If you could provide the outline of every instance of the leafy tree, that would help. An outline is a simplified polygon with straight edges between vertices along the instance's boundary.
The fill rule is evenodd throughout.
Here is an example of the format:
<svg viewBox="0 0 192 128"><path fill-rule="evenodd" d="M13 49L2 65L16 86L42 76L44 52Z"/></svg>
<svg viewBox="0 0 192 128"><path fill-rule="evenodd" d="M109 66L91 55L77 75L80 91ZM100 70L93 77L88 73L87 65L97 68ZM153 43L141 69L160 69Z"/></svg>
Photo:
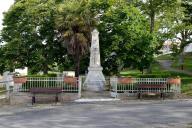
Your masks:
<svg viewBox="0 0 192 128"><path fill-rule="evenodd" d="M2 38L5 43L6 41L5 50L5 57L9 65L8 69L14 69L14 68L27 66L33 72L37 72L41 70L46 74L50 67L55 61L55 55L58 55L58 49L61 48L59 44L55 38L54 23L54 17L56 6L55 0L48 0L44 1L34 0L18 0L9 10L5 15L4 22L4 27L2 31Z"/></svg>
<svg viewBox="0 0 192 128"><path fill-rule="evenodd" d="M164 16L174 5L177 1L178 0L138 0L140 1L136 2L137 6L141 9L141 11L148 19L149 24L150 28L150 33L152 33L155 37L156 35L157 40L159 43L157 47L156 46L156 51L157 55L159 53L158 50L163 47L162 46L164 41L167 40L168 36L167 34L161 32L163 29L164 31L164 25L161 21ZM152 72L151 65L150 65L148 69L148 73L150 73Z"/></svg>
<svg viewBox="0 0 192 128"><path fill-rule="evenodd" d="M192 9L192 6L189 1L185 0L180 1L182 2L177 2L167 14L166 12L165 18L164 18L166 23L167 34L169 34L169 37L173 43L172 45L172 49L174 53L173 55L178 56L178 61L181 66L181 69L183 69L184 57L184 48L190 43L192 43L192 17L191 13Z"/></svg>
<svg viewBox="0 0 192 128"><path fill-rule="evenodd" d="M175 4L177 0L141 0L140 3L140 7L144 15L145 13L148 16L150 25L150 32L153 33L154 31L158 31L159 28L156 28L156 20L154 19L158 19L159 14L160 15L164 15L164 13L168 10Z"/></svg>
<svg viewBox="0 0 192 128"><path fill-rule="evenodd" d="M180 43L179 46L179 50L177 50L179 55L179 62L181 66L181 69L183 69L184 57L184 48L190 43L192 43L192 14L191 16L192 8L192 4L187 0L183 0L181 4L181 8L183 8L183 13L177 11L179 11L178 9L174 11L178 14L178 13L184 17L182 17L179 19L178 20L178 16L175 15L175 20L173 20L177 23L173 29L174 36L178 39Z"/></svg>
<svg viewBox="0 0 192 128"><path fill-rule="evenodd" d="M88 2L85 0L71 0L69 1L65 1L59 6L58 13L57 17L55 21L56 21L58 32L59 37L60 35L60 41L62 41L64 45L67 49L69 55L71 55L74 61L75 65L75 76L79 76L80 66L80 60L81 60L83 56L85 56L88 52L90 41L91 36L90 34L95 24L94 14L89 10L89 2Z"/></svg>

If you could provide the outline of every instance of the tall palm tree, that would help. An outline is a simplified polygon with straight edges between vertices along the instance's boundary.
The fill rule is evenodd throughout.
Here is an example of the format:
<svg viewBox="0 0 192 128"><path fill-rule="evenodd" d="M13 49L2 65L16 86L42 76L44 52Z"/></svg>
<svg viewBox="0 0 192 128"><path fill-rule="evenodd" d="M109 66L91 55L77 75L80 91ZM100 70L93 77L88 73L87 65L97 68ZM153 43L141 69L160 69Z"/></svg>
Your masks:
<svg viewBox="0 0 192 128"><path fill-rule="evenodd" d="M93 13L90 11L88 6L89 6L88 0L68 0L59 6L58 13L56 20L56 26L60 35L60 38L66 47L68 52L68 54L72 55L75 63L75 76L77 77L79 76L80 62L82 56L86 54L89 48L90 41L91 35L91 31L96 23L95 20Z"/></svg>

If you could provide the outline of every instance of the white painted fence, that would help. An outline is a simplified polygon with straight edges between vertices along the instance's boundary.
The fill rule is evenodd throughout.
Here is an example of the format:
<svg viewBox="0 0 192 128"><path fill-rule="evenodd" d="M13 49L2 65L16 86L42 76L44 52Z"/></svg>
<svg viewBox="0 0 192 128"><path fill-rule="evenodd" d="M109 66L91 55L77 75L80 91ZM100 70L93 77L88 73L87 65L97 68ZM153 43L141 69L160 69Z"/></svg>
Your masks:
<svg viewBox="0 0 192 128"><path fill-rule="evenodd" d="M110 78L111 92L112 92L114 97L117 97L118 93L122 93L135 94L135 95L139 92L148 92L146 93L155 92L161 92L163 91L165 93L179 93L181 92L181 88L180 83L176 84L172 84L168 82L170 80L167 78L129 78L132 80L128 80L130 81L124 83L120 82L118 78L116 77L112 77L114 78ZM160 86L161 85L165 87L159 88L161 87L154 88L156 87L151 87L149 86L154 86L156 85ZM137 86L141 85L141 84L145 86L145 85L148 87L143 88Z"/></svg>
<svg viewBox="0 0 192 128"><path fill-rule="evenodd" d="M27 77L27 81L24 83L15 83L14 87L14 91L17 92L29 92L30 90L30 88L61 88L62 90L62 92L67 93L77 93L79 98L80 96L81 98L81 79L77 79L74 83L68 83L64 82L64 77Z"/></svg>

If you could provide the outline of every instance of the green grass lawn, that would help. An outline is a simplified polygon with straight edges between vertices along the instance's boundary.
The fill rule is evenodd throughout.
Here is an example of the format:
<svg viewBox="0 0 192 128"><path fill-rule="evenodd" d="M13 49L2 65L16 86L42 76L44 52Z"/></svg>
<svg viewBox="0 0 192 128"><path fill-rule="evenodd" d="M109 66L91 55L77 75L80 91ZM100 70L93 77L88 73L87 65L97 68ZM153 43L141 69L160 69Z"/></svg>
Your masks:
<svg viewBox="0 0 192 128"><path fill-rule="evenodd" d="M156 59L161 60L173 60L174 58L171 54L167 54L165 55L161 55L156 57Z"/></svg>
<svg viewBox="0 0 192 128"><path fill-rule="evenodd" d="M155 61L152 65L152 73L150 74L145 74L147 73L142 74L139 70L132 70L132 69L120 72L120 76L125 76L140 77L150 77L154 78L163 77L165 78L170 77L175 77L180 76L180 77L184 76L188 76L182 73L172 72L171 72L167 70L161 68L161 66L156 62Z"/></svg>
<svg viewBox="0 0 192 128"><path fill-rule="evenodd" d="M184 92L184 94L192 96L192 77L182 77L182 85L181 88L183 94Z"/></svg>
<svg viewBox="0 0 192 128"><path fill-rule="evenodd" d="M180 69L180 65L178 61L178 57L174 57L170 54L165 54L167 55L163 55L156 57L156 60L172 60L173 62L172 67L178 69ZM184 67L184 70L187 70L192 72L192 53L186 53L184 56L184 65L183 63Z"/></svg>

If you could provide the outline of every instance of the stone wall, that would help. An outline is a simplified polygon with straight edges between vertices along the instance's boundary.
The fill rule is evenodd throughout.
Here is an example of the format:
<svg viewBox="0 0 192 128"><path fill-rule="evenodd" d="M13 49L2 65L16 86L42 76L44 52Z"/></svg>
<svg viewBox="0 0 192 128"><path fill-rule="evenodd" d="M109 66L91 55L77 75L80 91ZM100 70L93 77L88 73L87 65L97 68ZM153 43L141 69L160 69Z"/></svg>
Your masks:
<svg viewBox="0 0 192 128"><path fill-rule="evenodd" d="M14 105L25 104L23 105L31 104L32 98L32 94L28 93L16 92L12 92L10 95L9 99L10 103L10 105ZM36 101L37 105L39 103L55 103L55 95L53 94L39 94L34 97L36 97ZM73 101L77 99L78 99L78 94L76 93L62 93L60 94L59 95L59 102L62 103Z"/></svg>
<svg viewBox="0 0 192 128"><path fill-rule="evenodd" d="M9 102L10 100L10 105L27 104L31 103L31 95L28 93L22 93L12 92L11 94L10 92Z"/></svg>

